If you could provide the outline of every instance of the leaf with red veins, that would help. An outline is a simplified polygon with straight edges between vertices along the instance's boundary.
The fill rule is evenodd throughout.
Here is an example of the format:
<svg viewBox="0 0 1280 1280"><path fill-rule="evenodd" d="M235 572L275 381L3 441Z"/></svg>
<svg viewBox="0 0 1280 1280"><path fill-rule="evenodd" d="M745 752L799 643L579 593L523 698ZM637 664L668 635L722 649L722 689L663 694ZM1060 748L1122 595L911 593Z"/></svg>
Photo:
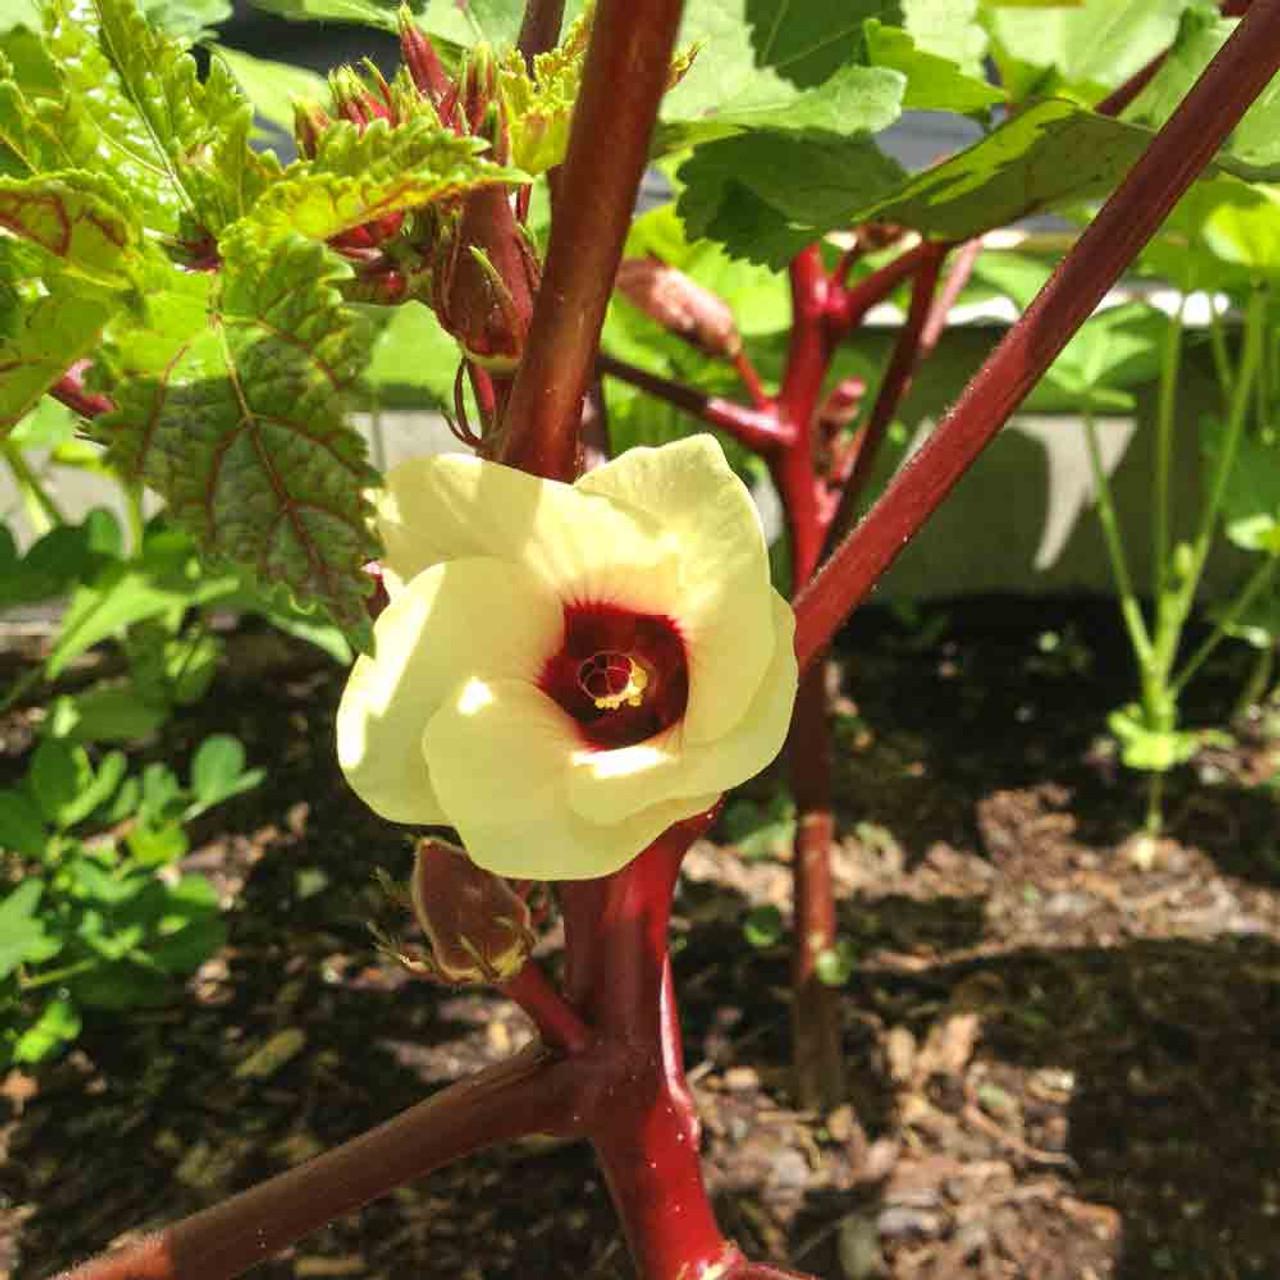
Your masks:
<svg viewBox="0 0 1280 1280"><path fill-rule="evenodd" d="M63 270L99 284L121 287L128 284L139 259L138 232L134 222L115 200L105 179L78 170L24 179L0 177L0 228L37 246L56 259Z"/></svg>
<svg viewBox="0 0 1280 1280"><path fill-rule="evenodd" d="M350 272L324 247L294 236L262 241L243 233L223 240L223 271L217 278L186 276L160 299L147 328L124 335L107 362L118 411L95 421L94 430L124 471L144 481L167 501L173 518L195 536L203 552L215 561L238 564L263 586L285 588L302 607L317 605L355 633L368 625L363 601L371 585L361 566L376 555L363 492L377 477L366 462L364 441L344 420L350 394L368 359L370 335L343 304L338 285Z"/></svg>
<svg viewBox="0 0 1280 1280"><path fill-rule="evenodd" d="M257 204L247 222L257 227L256 233L294 231L313 239L327 239L358 226L498 182L524 180L522 174L487 161L476 139L459 137L424 115L396 126L379 119L363 129L342 120L331 125L318 136L315 158L292 165L282 179Z"/></svg>
<svg viewBox="0 0 1280 1280"><path fill-rule="evenodd" d="M104 326L116 309L112 301L81 289L60 285L21 308L15 328L0 338L0 439L40 400L74 362L89 353L99 341Z"/></svg>

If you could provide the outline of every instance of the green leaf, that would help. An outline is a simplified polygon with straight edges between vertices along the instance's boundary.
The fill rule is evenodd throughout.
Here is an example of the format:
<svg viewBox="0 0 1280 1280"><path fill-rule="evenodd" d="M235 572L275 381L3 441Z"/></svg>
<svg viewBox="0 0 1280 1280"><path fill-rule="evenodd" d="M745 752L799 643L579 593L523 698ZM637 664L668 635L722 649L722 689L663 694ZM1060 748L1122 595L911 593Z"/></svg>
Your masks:
<svg viewBox="0 0 1280 1280"><path fill-rule="evenodd" d="M365 379L374 387L409 388L425 393L436 405L452 407L453 386L461 357L457 342L442 328L431 309L414 300L393 309L381 309L385 320L374 342L372 358Z"/></svg>
<svg viewBox="0 0 1280 1280"><path fill-rule="evenodd" d="M151 868L168 865L185 856L189 849L189 843L184 829L180 823L173 821L153 826L142 823L135 825L126 835L126 843L135 860L142 866Z"/></svg>
<svg viewBox="0 0 1280 1280"><path fill-rule="evenodd" d="M99 49L121 93L143 124L150 164L160 167L179 191L200 225L215 233L245 214L262 190L279 174L273 158L254 154L249 145L253 110L239 91L228 68L215 58L201 81L196 64L181 41L150 26L134 0L53 0L53 12L62 20L87 24L97 37Z"/></svg>
<svg viewBox="0 0 1280 1280"><path fill-rule="evenodd" d="M1280 275L1280 193L1273 188L1252 186L1245 189L1248 197L1233 197L1218 204L1208 215L1200 229L1205 246L1221 261L1238 266L1249 272L1270 276Z"/></svg>
<svg viewBox="0 0 1280 1280"><path fill-rule="evenodd" d="M96 420L93 427L124 474L143 480L167 500L174 520L193 535L206 557L243 566L264 586L282 585L307 607L320 604L349 629L368 628L363 602L371 584L360 567L375 554L364 490L377 479L365 459L365 441L345 423L345 410L368 353L368 328L344 306L337 285L350 271L322 246L295 236L268 240L246 228L223 242L224 268L204 299L177 299L171 326L160 311L149 328L124 336L113 362L122 379L114 392L119 411Z"/></svg>
<svg viewBox="0 0 1280 1280"><path fill-rule="evenodd" d="M44 1061L78 1038L82 1025L80 1015L72 1002L65 999L53 999L46 1004L35 1021L22 1032L12 1050L12 1061L21 1064L34 1064Z"/></svg>
<svg viewBox="0 0 1280 1280"><path fill-rule="evenodd" d="M27 781L30 790L46 819L60 830L66 830L83 821L114 795L124 777L128 762L122 752L110 752L95 771L88 754L82 746L47 736L40 743L33 756Z"/></svg>
<svg viewBox="0 0 1280 1280"><path fill-rule="evenodd" d="M173 994L172 982L167 976L150 968L144 968L127 960L100 964L89 972L80 974L69 980L67 985L72 997L81 1005L117 1011L140 1007L153 1007L164 1004Z"/></svg>
<svg viewBox="0 0 1280 1280"><path fill-rule="evenodd" d="M0 31L7 31L16 26L23 25L39 27L39 10L37 0L4 0L0 5Z"/></svg>
<svg viewBox="0 0 1280 1280"><path fill-rule="evenodd" d="M45 664L49 678L56 678L70 662L100 641L118 635L130 626L151 618L167 618L175 622L189 608L234 592L237 584L235 577L199 573L189 544L181 537L161 535L150 539L140 559L112 566L90 584L76 589L63 618L61 629Z"/></svg>
<svg viewBox="0 0 1280 1280"><path fill-rule="evenodd" d="M44 885L39 879L27 879L0 901L0 978L6 977L22 964L37 964L54 956L61 950L62 942L46 930L45 925L36 913L44 893Z"/></svg>
<svg viewBox="0 0 1280 1280"><path fill-rule="evenodd" d="M757 948L766 948L774 946L782 937L784 930L784 923L780 910L772 903L752 908L743 922L743 935L750 945Z"/></svg>
<svg viewBox="0 0 1280 1280"><path fill-rule="evenodd" d="M1006 100L1006 93L980 77L966 73L953 61L921 48L908 32L871 20L866 25L866 41L869 60L873 66L893 69L907 78L901 104L903 110L937 110L968 114L978 113Z"/></svg>
<svg viewBox="0 0 1280 1280"><path fill-rule="evenodd" d="M1180 14L1198 0L1086 0L1072 7L998 7L988 14L988 27L1002 60L1009 58L1039 68L1053 68L1072 85L1112 88L1129 78L1170 45L1176 35Z"/></svg>
<svg viewBox="0 0 1280 1280"><path fill-rule="evenodd" d="M1128 388L1155 380L1160 368L1160 341L1170 321L1164 314L1145 304L1133 303L1108 309L1091 318L1079 329L1051 367L1027 406L1033 411L1088 407L1097 410L1131 409L1134 402Z"/></svg>
<svg viewBox="0 0 1280 1280"><path fill-rule="evenodd" d="M714 236L736 254L779 266L802 245L835 228L874 219L902 224L929 235L962 240L1057 205L1099 197L1113 188L1143 152L1153 136L1148 129L1097 115L1064 100L1049 100L1025 109L978 143L914 177L893 184L891 162L860 165L852 155L847 162L822 163L822 153L785 139L769 151L734 138L699 148L678 174L687 185L678 205L692 233ZM1240 163L1225 156L1217 167L1240 170Z"/></svg>
<svg viewBox="0 0 1280 1280"><path fill-rule="evenodd" d="M258 785L264 775L261 770L245 770L245 751L238 739L230 735L215 735L203 740L193 759L191 769L191 790L195 798L196 811L203 811Z"/></svg>
<svg viewBox="0 0 1280 1280"><path fill-rule="evenodd" d="M1108 719L1108 725L1120 745L1122 762L1129 768L1149 772L1165 772L1191 758L1199 747L1200 734L1172 729L1152 729L1147 726L1140 707L1130 704L1111 713Z"/></svg>
<svg viewBox="0 0 1280 1280"><path fill-rule="evenodd" d="M396 9L395 0L380 4L373 0L250 0L255 7L293 21L333 21L354 23L392 32L397 30Z"/></svg>
<svg viewBox="0 0 1280 1280"><path fill-rule="evenodd" d="M817 977L825 986L842 987L848 982L856 968L857 955L855 947L849 939L838 939L835 947L826 949L815 958L814 968Z"/></svg>
<svg viewBox="0 0 1280 1280"><path fill-rule="evenodd" d="M784 134L831 134L837 138L883 130L899 118L907 78L900 72L883 67L848 66L840 68L818 86L802 90L778 74L767 79L760 73L740 95L723 98L716 107L684 121L668 118L659 132L660 148L678 149L752 130L766 129Z"/></svg>
<svg viewBox="0 0 1280 1280"><path fill-rule="evenodd" d="M1223 526L1229 541L1244 550L1272 554L1280 553L1280 443L1249 433L1240 438L1235 459L1227 477L1222 503ZM1206 452L1211 460L1215 460L1223 429L1218 423L1206 430Z"/></svg>
<svg viewBox="0 0 1280 1280"><path fill-rule="evenodd" d="M111 178L136 207L148 227L175 234L182 202L169 165L146 122L135 108L112 63L99 44L99 21L91 0L50 0L45 4L47 48L65 83L58 93L35 98L30 107L43 126L68 153L68 161L41 167L64 167L67 162Z"/></svg>
<svg viewBox="0 0 1280 1280"><path fill-rule="evenodd" d="M902 0L903 26L920 54L943 60L959 68L969 77L981 81L984 76L984 60L989 44L988 35L978 20L979 0Z"/></svg>
<svg viewBox="0 0 1280 1280"><path fill-rule="evenodd" d="M1192 8L1183 14L1177 37L1155 76L1125 112L1124 119L1158 128L1165 123L1236 27L1238 20L1221 18L1214 11ZM1273 167L1280 163L1280 82L1273 81L1259 96L1228 139L1224 152L1248 165L1264 168Z"/></svg>
<svg viewBox="0 0 1280 1280"><path fill-rule="evenodd" d="M39 246L67 272L99 284L117 287L128 285L138 264L138 233L129 213L121 206L108 181L84 171L67 171L23 179L0 177L0 227Z"/></svg>
<svg viewBox="0 0 1280 1280"><path fill-rule="evenodd" d="M677 206L691 238L709 237L721 243L734 255L781 270L795 253L830 229L850 225L857 210L869 198L901 190L905 174L868 139L820 140L761 131L748 137L728 138L699 147L678 172L684 187Z"/></svg>
<svg viewBox="0 0 1280 1280"><path fill-rule="evenodd" d="M209 34L212 29L233 17L233 6L229 0L143 0L144 14L149 22L172 35L191 42Z"/></svg>
<svg viewBox="0 0 1280 1280"><path fill-rule="evenodd" d="M257 115L286 134L292 134L294 122L293 101L298 100L320 100L326 96L327 88L325 79L314 72L288 63L262 59L222 45L213 45L211 51L213 56L225 63L253 107Z"/></svg>
<svg viewBox="0 0 1280 1280"><path fill-rule="evenodd" d="M727 137L747 129L775 129L790 133L818 131L844 137L885 128L897 118L905 79L897 71L861 65L863 19L892 17L897 7L879 0L845 0L840 5L824 0L695 0L687 6L679 40L699 49L690 69L663 101L658 147L671 148Z"/></svg>
<svg viewBox="0 0 1280 1280"><path fill-rule="evenodd" d="M23 792L15 789L2 789L0 793L0 850L38 859L44 855L49 838L49 833L37 808Z"/></svg>
<svg viewBox="0 0 1280 1280"><path fill-rule="evenodd" d="M81 694L61 696L53 705L50 718L56 726L56 736L82 743L103 742L133 742L148 737L162 726L168 717L168 706L144 700L129 681L100 682Z"/></svg>
<svg viewBox="0 0 1280 1280"><path fill-rule="evenodd" d="M346 121L337 122L322 134L314 160L299 162L257 204L243 237L292 232L321 241L363 223L499 181L518 181L522 175L489 162L481 154L485 144L469 137L459 137L423 114L396 127L381 119L362 130Z"/></svg>
<svg viewBox="0 0 1280 1280"><path fill-rule="evenodd" d="M113 302L68 283L59 282L48 292L22 309L17 331L0 339L0 439L38 404L47 391L59 380L70 366L96 348L105 325L118 308Z"/></svg>
<svg viewBox="0 0 1280 1280"><path fill-rule="evenodd" d="M512 46L516 43L525 10L524 0L471 0L462 6L454 0L429 0L419 21L423 29L456 45L466 47L482 42L498 47ZM576 19L584 7L580 0L569 0L565 8L565 22Z"/></svg>

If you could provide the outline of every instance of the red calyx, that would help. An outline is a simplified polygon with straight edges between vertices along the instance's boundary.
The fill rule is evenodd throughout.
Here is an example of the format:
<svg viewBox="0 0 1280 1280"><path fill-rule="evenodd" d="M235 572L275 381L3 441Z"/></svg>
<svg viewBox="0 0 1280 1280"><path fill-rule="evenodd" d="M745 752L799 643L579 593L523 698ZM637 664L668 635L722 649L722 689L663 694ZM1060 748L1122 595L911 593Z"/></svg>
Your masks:
<svg viewBox="0 0 1280 1280"><path fill-rule="evenodd" d="M586 744L604 751L645 741L673 725L684 715L688 698L688 669L685 645L674 622L665 616L639 614L607 604L566 606L562 647L545 663L538 685L578 723Z"/></svg>

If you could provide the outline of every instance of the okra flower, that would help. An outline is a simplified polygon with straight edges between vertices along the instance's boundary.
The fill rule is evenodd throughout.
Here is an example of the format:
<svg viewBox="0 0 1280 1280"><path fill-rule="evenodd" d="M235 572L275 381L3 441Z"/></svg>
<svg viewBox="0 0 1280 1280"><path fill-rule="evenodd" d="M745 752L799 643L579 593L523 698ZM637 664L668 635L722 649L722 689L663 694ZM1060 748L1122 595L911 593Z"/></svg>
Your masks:
<svg viewBox="0 0 1280 1280"><path fill-rule="evenodd" d="M702 435L655 449L634 449L568 486L460 454L418 459L390 472L378 511L389 603L375 624L373 653L357 660L343 697L337 721L339 761L353 789L379 814L398 823L455 826L478 865L512 877L553 880L601 876L622 866L672 823L706 809L722 791L754 775L776 755L786 735L797 680L791 607L770 587L765 543L754 506L713 437Z"/></svg>

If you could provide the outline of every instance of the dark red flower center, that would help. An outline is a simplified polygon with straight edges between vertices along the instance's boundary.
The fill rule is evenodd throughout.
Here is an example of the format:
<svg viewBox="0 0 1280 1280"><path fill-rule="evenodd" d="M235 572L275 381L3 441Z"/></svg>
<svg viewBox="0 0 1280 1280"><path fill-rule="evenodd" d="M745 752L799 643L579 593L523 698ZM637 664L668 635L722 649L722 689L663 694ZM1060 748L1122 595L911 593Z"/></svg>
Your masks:
<svg viewBox="0 0 1280 1280"><path fill-rule="evenodd" d="M565 607L563 640L560 649L546 661L538 684L577 722L587 743L604 750L641 743L675 723L683 716L688 699L688 670L684 643L673 621L663 616L637 614L608 605L574 605Z"/></svg>

